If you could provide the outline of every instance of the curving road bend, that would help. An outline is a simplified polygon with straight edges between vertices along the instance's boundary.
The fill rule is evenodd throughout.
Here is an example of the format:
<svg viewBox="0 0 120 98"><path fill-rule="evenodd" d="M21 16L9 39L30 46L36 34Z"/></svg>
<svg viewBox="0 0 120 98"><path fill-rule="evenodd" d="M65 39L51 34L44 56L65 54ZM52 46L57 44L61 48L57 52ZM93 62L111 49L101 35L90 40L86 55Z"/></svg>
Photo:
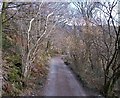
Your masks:
<svg viewBox="0 0 120 98"><path fill-rule="evenodd" d="M72 73L64 63L62 59L59 57L55 57L53 58L49 61L50 67L50 68L46 84L44 90L44 96L86 96L86 95L82 87L78 82Z"/></svg>

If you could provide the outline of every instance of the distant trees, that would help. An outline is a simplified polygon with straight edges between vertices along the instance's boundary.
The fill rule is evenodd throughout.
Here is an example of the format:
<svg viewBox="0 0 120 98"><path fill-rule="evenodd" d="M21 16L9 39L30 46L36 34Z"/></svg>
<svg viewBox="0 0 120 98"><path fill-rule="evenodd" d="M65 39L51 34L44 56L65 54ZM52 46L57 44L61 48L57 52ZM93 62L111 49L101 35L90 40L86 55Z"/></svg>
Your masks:
<svg viewBox="0 0 120 98"><path fill-rule="evenodd" d="M0 32L2 35L2 23L9 22L9 26L10 30L15 30L11 34L15 44L19 49L22 61L22 72L25 78L30 76L31 70L36 62L40 62L40 61L45 55L47 50L53 50L57 47L56 51L62 51L59 53L68 54L70 59L74 66L73 66L76 73L80 75L86 82L94 83L93 85L100 90L101 88L104 95L107 96L114 94L113 89L114 91L114 86L118 80L120 76L120 59L119 61L120 55L120 27L118 22L113 14L113 13L117 4L116 0L113 2L73 2L75 9L67 8L71 3L51 2L43 2L35 3L37 2L28 3L3 3L3 7L8 11L6 16L3 9L1 16L0 21ZM60 37L58 33L61 32L61 36ZM100 79L102 81L99 83ZM118 25L115 24L118 23ZM6 5L7 4L7 8Z"/></svg>
<svg viewBox="0 0 120 98"><path fill-rule="evenodd" d="M119 24L117 27L115 24L116 21L112 14L114 10L113 10L117 3L118 2L113 2L112 4L108 3L109 6L108 7L104 5L107 8L105 9L109 12L107 13L108 15L107 23L108 27L108 35L105 39L104 42L106 46L107 50L107 54L109 55L103 57L106 57L106 63L107 64L103 65L104 73L104 95L107 96L111 94L113 90L115 84L118 79L119 79L120 75L120 63L118 57L119 59L119 44L120 32L120 28Z"/></svg>
<svg viewBox="0 0 120 98"><path fill-rule="evenodd" d="M47 61L50 56L54 55L57 50L53 46L52 40L56 32L55 30L59 24L65 24L66 21L64 15L66 15L67 14L65 9L69 4L70 3L65 3L59 2L61 3L51 2L8 2L4 9L5 13L2 14L2 18L4 18L4 22L2 19L1 26L4 24L3 33L4 31L3 42L3 48L4 46L3 53L4 51L3 56L4 55L2 59L8 63L3 65L4 77L3 78L4 83L3 86L4 94L16 95L21 90L23 86L30 85L27 83L36 70L42 70L43 65L47 64ZM11 46L8 50L9 45L10 44ZM0 30L2 34L2 29L0 29ZM43 67L47 69L46 66ZM39 67L42 69L37 69ZM6 68L10 68L8 69L6 71ZM9 91L9 86L11 86ZM13 84L12 86L10 85Z"/></svg>
<svg viewBox="0 0 120 98"><path fill-rule="evenodd" d="M66 14L62 11L64 11L63 9L70 3L53 3L41 2L37 3L36 2L32 3L13 3L9 5L13 5L17 5L17 7L15 6L15 10L11 8L10 10L8 10L9 15L14 13L12 13L12 12L16 12L15 16L11 18L14 18L12 19L11 19L12 23L11 23L14 27L15 28L16 26L17 33L16 35L20 37L14 39L16 39L16 42L20 49L20 51L22 58L22 69L24 76L24 77L28 77L30 75L30 71L33 66L33 64L41 53L41 52L45 46L45 43L50 42L50 37L53 32L55 27L57 24L65 21L63 17L62 19L61 17ZM11 10L11 12L9 11ZM42 54L44 54L43 52Z"/></svg>
<svg viewBox="0 0 120 98"><path fill-rule="evenodd" d="M71 50L71 58L72 58L76 61L74 61L77 67L75 70L83 76L80 77L85 77L86 82L87 81L87 77L88 78L86 73L90 73L88 74L92 76L92 78L88 80L91 81L96 81L96 86L99 81L100 78L102 82L99 84L99 88L101 88L103 93L105 96L109 96L114 95L114 87L116 83L120 76L120 62L118 58L119 58L119 47L120 29L119 24L117 25L115 25L119 22L117 21L113 13L114 11L114 14L117 9L115 8L118 2L114 1L112 2L103 2L105 3L97 2L74 2L74 4L78 10L79 16L81 17L77 17L76 15L76 20L83 19L84 21L77 22L78 24L76 25L74 26L73 35L75 37L71 37L75 40L79 40L76 42L72 44L74 44L76 48ZM80 40L82 40L82 43L80 43ZM84 72L80 72L84 70L86 71ZM81 23L79 22L83 22L82 26ZM75 25L76 23L76 21L75 20ZM77 36L74 35L77 34Z"/></svg>

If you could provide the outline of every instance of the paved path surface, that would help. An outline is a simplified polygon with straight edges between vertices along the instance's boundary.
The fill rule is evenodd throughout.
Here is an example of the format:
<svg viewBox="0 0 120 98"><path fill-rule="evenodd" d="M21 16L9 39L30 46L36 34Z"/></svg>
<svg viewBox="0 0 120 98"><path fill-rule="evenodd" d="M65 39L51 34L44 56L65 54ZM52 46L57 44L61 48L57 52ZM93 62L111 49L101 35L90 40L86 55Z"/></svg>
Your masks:
<svg viewBox="0 0 120 98"><path fill-rule="evenodd" d="M50 63L50 70L48 76L48 77L44 90L44 96L86 96L86 95L82 87L75 78L74 76L67 66L64 64L63 60L59 57L54 57L56 58L52 58L49 63Z"/></svg>

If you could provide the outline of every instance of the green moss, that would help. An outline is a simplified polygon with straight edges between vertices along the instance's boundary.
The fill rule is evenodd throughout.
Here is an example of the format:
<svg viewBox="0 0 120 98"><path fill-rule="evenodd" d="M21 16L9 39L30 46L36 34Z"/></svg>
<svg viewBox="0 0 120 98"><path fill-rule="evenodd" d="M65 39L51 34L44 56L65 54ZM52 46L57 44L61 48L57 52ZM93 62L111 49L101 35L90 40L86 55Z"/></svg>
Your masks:
<svg viewBox="0 0 120 98"><path fill-rule="evenodd" d="M22 75L22 68L21 59L20 55L16 53L17 54L13 54L11 55L6 57L7 62L8 60L9 65L8 65L10 68L8 75L8 79L10 83L11 85L12 83L12 89L13 87L12 94L10 91L10 95L15 96L13 95L18 95L23 88L23 84L22 79L23 78Z"/></svg>
<svg viewBox="0 0 120 98"><path fill-rule="evenodd" d="M3 51L6 50L8 50L11 46L12 48L12 46L11 42L7 39L7 35L3 33L2 38L2 47Z"/></svg>
<svg viewBox="0 0 120 98"><path fill-rule="evenodd" d="M18 80L19 80L18 70L15 68L11 68L13 69L9 72L8 77L11 83L12 81L13 83L17 81Z"/></svg>

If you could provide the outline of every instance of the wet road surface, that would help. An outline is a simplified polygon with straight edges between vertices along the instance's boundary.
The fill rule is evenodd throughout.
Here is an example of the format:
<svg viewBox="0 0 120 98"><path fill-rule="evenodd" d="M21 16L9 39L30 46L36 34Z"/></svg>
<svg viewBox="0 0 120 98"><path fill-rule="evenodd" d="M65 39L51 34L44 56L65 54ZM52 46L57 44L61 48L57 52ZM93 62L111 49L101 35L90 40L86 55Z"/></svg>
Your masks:
<svg viewBox="0 0 120 98"><path fill-rule="evenodd" d="M69 69L64 63L62 59L59 57L55 57L53 58L49 61L50 67L50 68L47 81L44 89L44 96L86 96L86 95L82 87L76 79L73 74Z"/></svg>

